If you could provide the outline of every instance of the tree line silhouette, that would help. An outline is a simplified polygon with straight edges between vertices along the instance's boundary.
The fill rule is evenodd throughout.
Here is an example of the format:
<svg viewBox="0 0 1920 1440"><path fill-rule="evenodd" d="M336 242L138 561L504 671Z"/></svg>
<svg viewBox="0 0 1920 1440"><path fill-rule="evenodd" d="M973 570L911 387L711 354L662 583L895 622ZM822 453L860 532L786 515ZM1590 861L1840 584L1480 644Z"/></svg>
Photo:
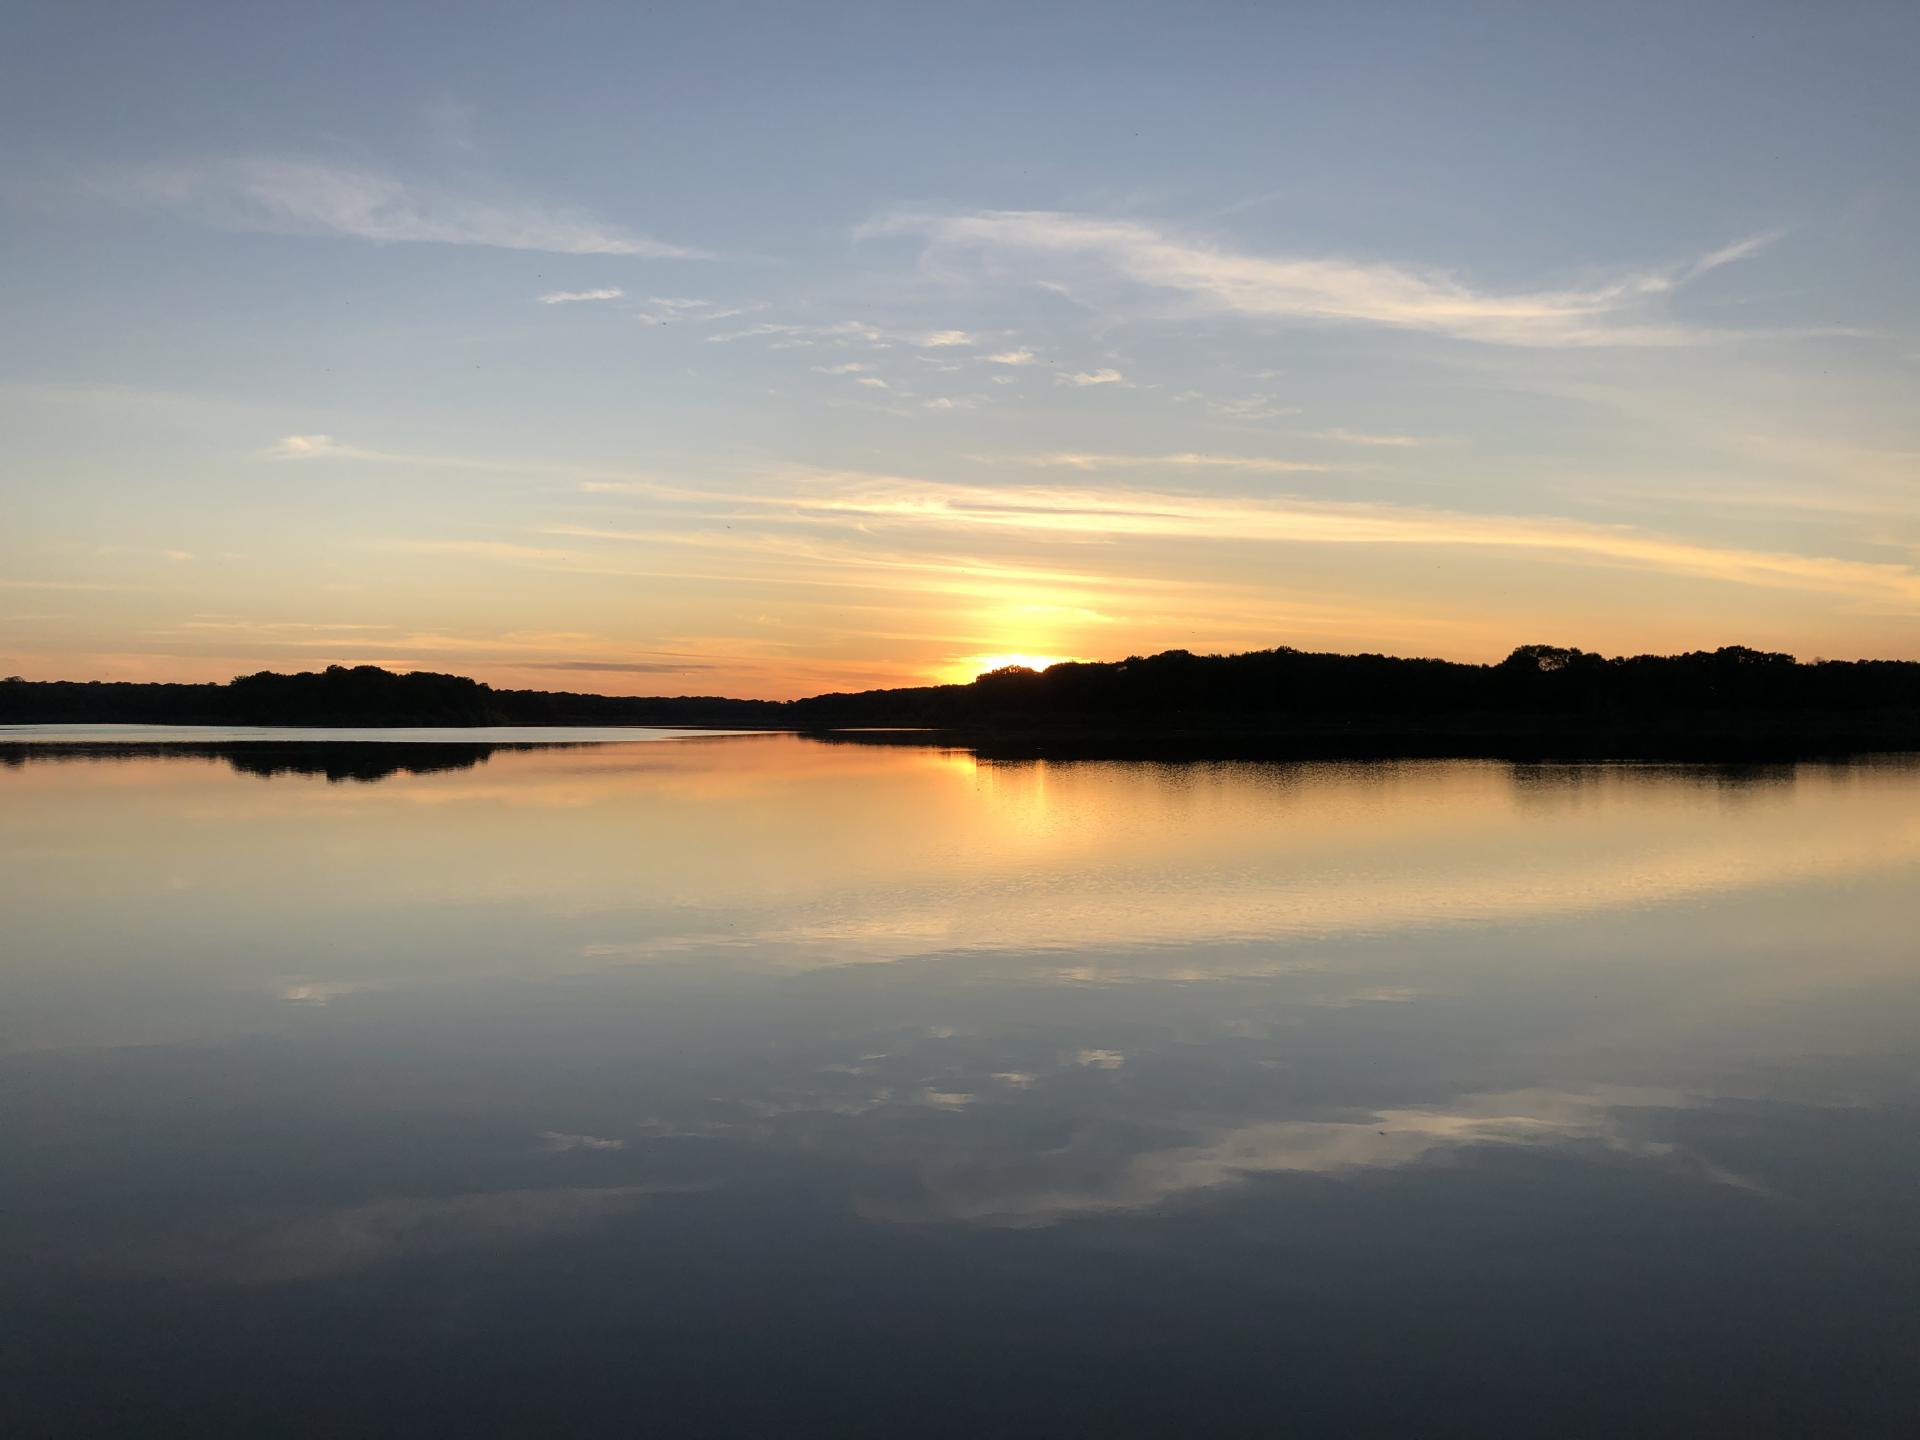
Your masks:
<svg viewBox="0 0 1920 1440"><path fill-rule="evenodd" d="M0 724L143 724L348 727L635 724L768 728L783 725L779 703L711 697L626 697L496 688L471 678L425 671L394 673L378 666L330 666L323 671L288 674L262 671L221 684L117 682L28 681L16 676L0 681Z"/></svg>
<svg viewBox="0 0 1920 1440"><path fill-rule="evenodd" d="M1483 741L1614 746L1805 748L1920 748L1920 661L1798 661L1788 655L1735 646L1670 656L1609 657L1568 647L1525 644L1496 664L1312 652L1286 647L1234 655L1196 655L1182 649L1112 662L1065 662L1040 672L1016 666L985 673L970 683L829 694L782 702L704 696L631 697L495 688L465 677L364 666L291 674L260 672L220 685L0 681L0 723L144 723L319 726L642 725L810 730L929 729L1005 744L1055 744L1185 737L1285 742L1301 748L1469 748Z"/></svg>

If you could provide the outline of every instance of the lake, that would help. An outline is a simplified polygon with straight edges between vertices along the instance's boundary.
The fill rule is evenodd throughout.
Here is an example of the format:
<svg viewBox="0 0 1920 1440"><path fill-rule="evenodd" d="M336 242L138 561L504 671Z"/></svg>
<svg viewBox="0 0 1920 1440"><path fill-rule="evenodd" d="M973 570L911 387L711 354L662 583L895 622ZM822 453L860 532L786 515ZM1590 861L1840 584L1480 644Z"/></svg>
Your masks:
<svg viewBox="0 0 1920 1440"><path fill-rule="evenodd" d="M48 734L0 748L0 1427L15 1435L1911 1435L1920 1429L1920 944L1920 763L1899 758L1758 768L1494 763L990 763L941 749L747 734L604 744L612 733L372 735L353 745L245 735Z"/></svg>

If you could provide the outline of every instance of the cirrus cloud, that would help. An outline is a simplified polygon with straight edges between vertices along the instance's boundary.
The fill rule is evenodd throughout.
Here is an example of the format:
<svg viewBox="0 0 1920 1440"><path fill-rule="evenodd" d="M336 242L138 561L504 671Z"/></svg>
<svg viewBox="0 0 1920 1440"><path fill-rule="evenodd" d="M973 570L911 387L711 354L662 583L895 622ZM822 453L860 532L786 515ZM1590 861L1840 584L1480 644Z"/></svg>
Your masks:
<svg viewBox="0 0 1920 1440"><path fill-rule="evenodd" d="M222 228L292 235L345 237L384 243L435 243L567 254L626 256L640 258L701 258L704 252L638 235L571 208L542 206L509 196L484 196L443 186L413 182L370 169L302 158L245 157L148 168L95 187L113 198L177 210Z"/></svg>
<svg viewBox="0 0 1920 1440"><path fill-rule="evenodd" d="M1053 211L991 211L971 214L896 213L859 228L860 236L915 235L946 256L972 251L1001 263L1020 260L1076 265L1090 277L1179 295L1202 311L1317 322L1355 322L1429 332L1491 344L1539 347L1686 345L1719 338L1710 332L1676 323L1654 310L1654 301L1703 273L1752 256L1776 237L1762 234L1727 246L1689 264L1639 270L1597 284L1505 292L1475 288L1445 271L1350 259L1254 254L1146 222Z"/></svg>

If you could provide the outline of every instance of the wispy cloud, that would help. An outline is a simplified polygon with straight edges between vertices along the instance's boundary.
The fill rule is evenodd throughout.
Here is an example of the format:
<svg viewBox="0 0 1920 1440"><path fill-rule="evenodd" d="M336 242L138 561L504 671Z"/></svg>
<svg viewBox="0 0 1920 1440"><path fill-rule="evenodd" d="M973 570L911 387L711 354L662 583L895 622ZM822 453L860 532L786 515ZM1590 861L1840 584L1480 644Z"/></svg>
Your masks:
<svg viewBox="0 0 1920 1440"><path fill-rule="evenodd" d="M977 340L970 332L957 329L923 331L886 329L864 321L846 320L834 322L795 322L769 321L708 336L709 341L719 343L765 338L785 346L802 346L818 343L847 344L860 341L878 350L900 345L930 349L941 349L972 346Z"/></svg>
<svg viewBox="0 0 1920 1440"><path fill-rule="evenodd" d="M105 544L93 547L92 553L95 557L138 560L143 559L160 559L177 564L194 562L197 557L194 552L175 547L159 547L140 545Z"/></svg>
<svg viewBox="0 0 1920 1440"><path fill-rule="evenodd" d="M262 452L262 458L281 461L338 460L440 467L488 466L489 462L471 462L451 457L393 453L341 443L329 434L298 434L285 436Z"/></svg>
<svg viewBox="0 0 1920 1440"><path fill-rule="evenodd" d="M366 453L338 445L330 435L313 434L309 435L291 435L284 437L265 452L270 459L306 459L336 456L354 458Z"/></svg>
<svg viewBox="0 0 1920 1440"><path fill-rule="evenodd" d="M328 635L355 632L383 632L397 629L394 625L386 623L307 621L257 621L217 616L201 616L181 623L180 630L222 632L253 635L280 636L290 634L323 633Z"/></svg>
<svg viewBox="0 0 1920 1440"><path fill-rule="evenodd" d="M540 303L547 305L556 305L589 302L611 301L623 298L625 291L618 286L598 289L579 291L550 291L538 297Z"/></svg>
<svg viewBox="0 0 1920 1440"><path fill-rule="evenodd" d="M533 546L510 542L464 539L390 539L376 542L378 548L421 554L434 554L522 562L544 563L565 562L573 558L573 553L565 548Z"/></svg>
<svg viewBox="0 0 1920 1440"><path fill-rule="evenodd" d="M1021 347L1016 349L995 353L982 357L986 362L1006 366L1024 366L1034 363L1037 357L1031 349Z"/></svg>
<svg viewBox="0 0 1920 1440"><path fill-rule="evenodd" d="M1068 468L1085 471L1146 468L1205 468L1267 473L1306 473L1327 472L1338 467L1321 462L1189 452L1159 455L1125 455L1067 452L1058 452L1032 457L1029 463L1046 467Z"/></svg>
<svg viewBox="0 0 1920 1440"><path fill-rule="evenodd" d="M730 304L697 298L650 296L636 312L643 321L659 324L676 322L709 324L766 309L765 303L745 304Z"/></svg>
<svg viewBox="0 0 1920 1440"><path fill-rule="evenodd" d="M621 1150L627 1146L624 1140L574 1133L548 1131L541 1134L542 1147L553 1152L582 1151L600 1151Z"/></svg>
<svg viewBox="0 0 1920 1440"><path fill-rule="evenodd" d="M1018 533L1076 539L1147 539L1450 548L1545 553L1592 564L1615 565L1760 587L1836 594L1894 613L1920 613L1920 571L1910 565L1718 546L1636 530L1561 519L1478 514L1375 503L1314 501L1299 498L1249 499L1156 493L961 486L883 476L832 475L781 502L805 512L846 516L870 527L890 524Z"/></svg>
<svg viewBox="0 0 1920 1440"><path fill-rule="evenodd" d="M937 533L989 535L1050 543L1192 542L1455 549L1542 556L1785 591L1825 593L1883 614L1920 614L1920 569L1910 564L1718 545L1629 527L1549 517L1473 513L1385 503L1275 496L1238 497L1146 490L957 484L882 474L784 467L763 476L758 489L698 490L646 481L586 480L582 491L648 497L670 508L671 526L619 531L566 525L544 527L544 535L762 551L773 542L764 526L801 524L844 531L863 542L889 531L918 540ZM1340 468L1284 459L1192 453L1149 456L1058 453L1029 457L1027 463L1072 470L1212 468L1258 473ZM389 541L390 547L578 569L583 556L556 548L486 540ZM832 562L837 568L853 563L843 551ZM704 519L712 529L686 528Z"/></svg>
<svg viewBox="0 0 1920 1440"><path fill-rule="evenodd" d="M1782 230L1774 230L1743 239L1711 252L1694 263L1685 273L1685 278L1692 278L1729 264L1750 258L1780 239L1786 232Z"/></svg>
<svg viewBox="0 0 1920 1440"><path fill-rule="evenodd" d="M1074 372L1064 373L1056 377L1057 382L1077 387L1089 387L1107 385L1113 385L1125 388L1132 388L1123 373L1111 368L1103 368L1092 372Z"/></svg>
<svg viewBox="0 0 1920 1440"><path fill-rule="evenodd" d="M562 661L522 662L519 668L548 671L567 671L648 674L664 674L708 670L716 667L708 663L688 660L627 661L568 660Z"/></svg>
<svg viewBox="0 0 1920 1440"><path fill-rule="evenodd" d="M1310 432L1310 438L1339 443L1367 447L1400 448L1418 448L1449 443L1445 437L1439 437L1392 433L1360 432L1340 428Z"/></svg>
<svg viewBox="0 0 1920 1440"><path fill-rule="evenodd" d="M652 481L629 472L562 461L485 458L455 455L388 451L343 443L328 434L288 435L259 453L257 458L299 466L321 462L345 462L429 469L442 469L552 481L562 480L588 490L600 487L662 496L680 493L678 487L662 482Z"/></svg>
<svg viewBox="0 0 1920 1440"><path fill-rule="evenodd" d="M648 675L698 672L717 668L701 656L660 649L638 649L590 632L526 629L490 632L411 629L387 623L263 620L214 615L198 617L148 633L203 653L210 642L253 656L307 655L318 652L369 659L400 656L411 662L452 660L542 671ZM373 542L376 549L465 558L558 570L572 568L576 553L558 548L483 541L390 540Z"/></svg>
<svg viewBox="0 0 1920 1440"><path fill-rule="evenodd" d="M843 528L853 537L988 534L1048 543L1192 542L1455 549L1542 556L1778 590L1830 594L1883 614L1920 614L1920 570L1915 565L1717 545L1629 527L1547 517L1471 513L1385 503L1309 499L1297 496L1232 497L1144 490L1105 490L1019 485L966 485L879 474L788 467L769 474L771 490L705 494L593 484L586 489L655 494L682 507L675 525L702 514L735 527L723 534L660 530L617 532L555 525L543 533L732 548L762 546L768 537L748 538L747 530L759 521ZM1281 471L1312 462L1207 455L1113 456L1062 454L1033 457L1032 463L1076 470L1197 466Z"/></svg>
<svg viewBox="0 0 1920 1440"><path fill-rule="evenodd" d="M1602 283L1506 293L1476 288L1444 271L1338 258L1255 255L1154 224L1063 212L1001 211L953 215L898 213L861 228L863 235L915 234L945 252L991 252L996 259L1020 255L1093 267L1097 276L1180 295L1202 310L1318 322L1356 322L1438 333L1486 343L1523 346L1682 345L1714 338L1710 333L1670 321L1651 310L1654 301L1700 273L1754 255L1775 237L1756 235L1691 263L1629 272Z"/></svg>
<svg viewBox="0 0 1920 1440"><path fill-rule="evenodd" d="M295 235L347 237L383 243L437 243L568 254L589 254L655 258L699 258L704 252L639 235L570 208L543 206L509 196L485 196L434 184L417 182L369 169L302 158L239 158L148 168L97 187L114 198L172 208L225 228Z"/></svg>
<svg viewBox="0 0 1920 1440"><path fill-rule="evenodd" d="M891 343L889 336L877 327L858 321L846 321L826 323L809 323L768 321L729 331L714 333L705 338L711 343L727 343L748 339L764 338L802 345L823 341L844 343L856 339L881 348Z"/></svg>
<svg viewBox="0 0 1920 1440"><path fill-rule="evenodd" d="M1300 407L1278 403L1273 397L1262 394L1225 399L1210 397L1198 391L1184 391L1174 397L1177 402L1202 404L1208 413L1239 421L1246 421L1282 418L1299 414Z"/></svg>

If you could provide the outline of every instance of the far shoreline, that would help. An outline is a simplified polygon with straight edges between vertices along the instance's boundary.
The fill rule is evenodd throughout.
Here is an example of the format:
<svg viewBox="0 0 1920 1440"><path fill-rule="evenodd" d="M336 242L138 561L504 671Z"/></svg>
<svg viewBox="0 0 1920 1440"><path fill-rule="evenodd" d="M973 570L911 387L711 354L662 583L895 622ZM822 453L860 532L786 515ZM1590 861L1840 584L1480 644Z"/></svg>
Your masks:
<svg viewBox="0 0 1920 1440"><path fill-rule="evenodd" d="M498 689L467 677L362 666L292 674L261 672L222 685L0 680L0 745L7 725L137 725L321 732L369 729L406 744L408 731L430 731L458 743L510 742L514 732L536 744L637 729L703 735L790 733L842 744L929 746L970 751L983 758L1310 759L1479 758L1537 760L1665 759L1732 763L1920 751L1920 661L1798 661L1789 655L1736 646L1669 656L1608 657L1565 647L1525 644L1496 664L1301 651L1286 647L1234 655L1197 655L1181 650L1111 662L1066 662L1038 670L1009 665L970 682L769 701L710 696L631 697Z"/></svg>

